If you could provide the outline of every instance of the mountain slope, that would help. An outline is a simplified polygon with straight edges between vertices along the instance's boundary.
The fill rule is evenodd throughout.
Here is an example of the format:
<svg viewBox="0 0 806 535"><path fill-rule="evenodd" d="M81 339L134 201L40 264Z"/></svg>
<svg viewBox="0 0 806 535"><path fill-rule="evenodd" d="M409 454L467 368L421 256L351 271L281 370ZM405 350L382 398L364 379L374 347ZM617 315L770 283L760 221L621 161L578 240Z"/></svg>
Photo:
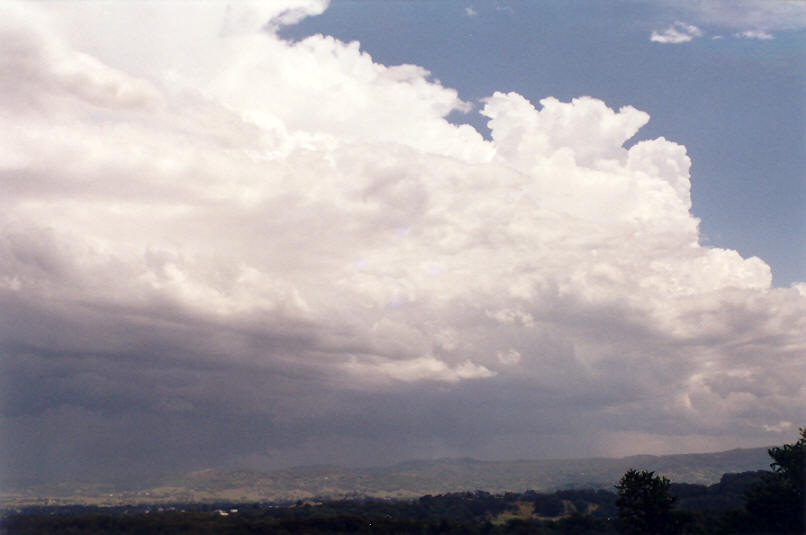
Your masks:
<svg viewBox="0 0 806 535"><path fill-rule="evenodd" d="M207 469L163 480L147 489L121 491L97 484L73 484L72 492L63 492L70 484L59 485L60 492L54 493L45 488L30 488L4 493L2 501L4 505L24 503L87 503L106 504L151 502L155 503L213 501L275 501L305 499L316 497L334 498L364 496L388 498L404 498L458 491L482 489L494 493L525 490L548 491L573 488L611 488L628 468L652 470L676 482L711 484L718 482L723 473L768 469L770 460L764 447L711 453L655 456L646 455L621 458L597 458L552 460L482 461L471 459L448 459L405 462L386 467L348 468L333 466L311 466L271 472Z"/></svg>

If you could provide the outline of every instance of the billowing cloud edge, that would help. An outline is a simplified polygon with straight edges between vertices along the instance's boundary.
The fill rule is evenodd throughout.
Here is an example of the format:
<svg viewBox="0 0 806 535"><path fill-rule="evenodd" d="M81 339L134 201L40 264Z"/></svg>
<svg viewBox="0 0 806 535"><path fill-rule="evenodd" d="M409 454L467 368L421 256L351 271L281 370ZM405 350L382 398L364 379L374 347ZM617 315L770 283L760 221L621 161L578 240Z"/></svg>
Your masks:
<svg viewBox="0 0 806 535"><path fill-rule="evenodd" d="M26 9L2 24L3 69L18 75L0 91L2 106L12 125L4 134L0 164L5 189L0 280L3 308L11 313L1 328L8 396L3 405L9 428L29 429L65 418L88 423L103 411L109 428L168 415L256 413L269 426L308 442L316 439L294 422L315 428L331 418L377 424L365 414L350 416L366 394L390 396L416 415L406 393L444 402L472 387L478 399L493 399L479 425L490 432L502 424L494 392L508 392L508 403L537 407L547 403L565 405L565 421L588 410L604 424L649 436L668 423L700 434L771 432L802 417L804 331L804 286L771 290L769 267L759 259L700 245L697 219L691 215L689 160L684 147L663 138L623 146L650 118L629 105L617 111L588 96L565 102L546 97L536 106L517 93L495 93L483 102L493 139L487 142L470 127L447 124L445 115L464 106L454 90L432 82L422 67L377 65L359 46L320 36L286 44L270 32L215 32L190 56L153 57L152 72L126 72L127 55L106 52L106 61L77 50L29 21ZM514 419L504 431L553 429L546 423ZM22 437L11 447L19 456L33 444Z"/></svg>

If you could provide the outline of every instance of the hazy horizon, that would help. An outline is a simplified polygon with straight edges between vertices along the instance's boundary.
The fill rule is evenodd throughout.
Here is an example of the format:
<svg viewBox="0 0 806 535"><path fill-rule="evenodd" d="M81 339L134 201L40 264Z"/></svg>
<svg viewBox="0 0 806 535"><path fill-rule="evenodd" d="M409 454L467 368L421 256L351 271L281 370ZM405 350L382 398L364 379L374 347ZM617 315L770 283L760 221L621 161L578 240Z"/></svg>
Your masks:
<svg viewBox="0 0 806 535"><path fill-rule="evenodd" d="M542 458L485 459L469 457L411 458L382 464L310 463L277 467L262 467L245 463L239 464L211 466L199 466L189 470L173 471L169 470L159 473L118 474L114 477L97 476L93 477L75 477L58 480L38 479L23 477L5 480L11 486L1 490L6 491L34 490L31 484L68 484L72 482L123 484L142 489L148 488L148 485L176 477L196 475L207 472L222 473L246 471L266 474L331 468L349 471L359 471L387 470L406 465L459 464L466 462L484 464L551 463L603 460L614 461L638 458L657 458L688 456L708 456L714 454L766 449L775 445L748 448L730 448L726 450L677 453L648 454L644 453L620 456L560 457ZM685 483L688 481L674 481L678 483Z"/></svg>

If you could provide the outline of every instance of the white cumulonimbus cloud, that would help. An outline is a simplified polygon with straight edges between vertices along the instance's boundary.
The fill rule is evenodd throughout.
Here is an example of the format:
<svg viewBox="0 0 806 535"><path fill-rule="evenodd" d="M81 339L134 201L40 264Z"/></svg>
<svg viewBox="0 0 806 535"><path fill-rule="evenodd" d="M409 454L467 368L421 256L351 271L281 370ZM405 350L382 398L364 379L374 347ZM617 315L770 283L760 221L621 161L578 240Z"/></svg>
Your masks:
<svg viewBox="0 0 806 535"><path fill-rule="evenodd" d="M615 111L596 98L542 99L537 106L518 94L497 92L482 102L492 139L444 120L451 111L471 108L419 66L377 64L356 44L317 35L292 44L277 37L277 28L326 8L320 1L288 4L181 4L157 8L149 3L55 5L45 13L29 5L8 5L0 23L0 105L6 126L0 132L1 233L0 254L4 396L5 455L18 468L64 466L67 456L127 454L155 457L131 425L162 437L160 455L202 463L222 455L290 454L366 460L380 446L399 456L451 453L528 455L537 444L567 452L566 443L541 443L542 436L573 437L592 432L605 445L622 436L687 436L716 447L742 436L757 439L803 417L806 338L806 286L773 290L769 267L760 259L701 245L689 193L690 162L684 147L661 137L624 146L650 118L630 106ZM683 43L701 32L681 22L652 40ZM205 436L208 451L190 456L193 433ZM114 434L116 447L94 451L97 436Z"/></svg>
<svg viewBox="0 0 806 535"><path fill-rule="evenodd" d="M702 30L696 26L678 21L671 26L661 31L656 30L651 33L650 41L667 44L678 44L692 41L696 37L702 36Z"/></svg>

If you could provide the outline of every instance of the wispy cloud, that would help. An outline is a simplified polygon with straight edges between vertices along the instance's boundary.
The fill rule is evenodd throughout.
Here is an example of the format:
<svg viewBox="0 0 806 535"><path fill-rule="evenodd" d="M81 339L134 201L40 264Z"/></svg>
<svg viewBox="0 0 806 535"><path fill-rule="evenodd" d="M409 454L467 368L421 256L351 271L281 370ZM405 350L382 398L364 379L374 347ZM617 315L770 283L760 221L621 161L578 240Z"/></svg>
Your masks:
<svg viewBox="0 0 806 535"><path fill-rule="evenodd" d="M735 37L746 39L767 40L775 39L773 35L765 31L759 30L748 30L734 34Z"/></svg>
<svg viewBox="0 0 806 535"><path fill-rule="evenodd" d="M692 0L684 2L667 0L666 4L675 11L681 13L681 17L709 26L716 26L732 30L739 30L745 28L752 28L763 29L767 31L779 31L796 30L806 28L806 3L801 0Z"/></svg>
<svg viewBox="0 0 806 535"><path fill-rule="evenodd" d="M495 7L496 11L501 12L505 12L511 14L515 14L513 9L506 0L495 0Z"/></svg>
<svg viewBox="0 0 806 535"><path fill-rule="evenodd" d="M654 42L669 44L676 44L690 42L693 38L701 36L703 33L697 26L678 21L671 26L661 31L653 31L649 39Z"/></svg>
<svg viewBox="0 0 806 535"><path fill-rule="evenodd" d="M465 6L465 12L466 16L471 17L475 16L477 15L477 11L471 6L467 6L466 8Z"/></svg>
<svg viewBox="0 0 806 535"><path fill-rule="evenodd" d="M794 427L793 422L785 421L781 421L776 424L772 425L763 425L764 429L769 432L779 433L791 431Z"/></svg>

